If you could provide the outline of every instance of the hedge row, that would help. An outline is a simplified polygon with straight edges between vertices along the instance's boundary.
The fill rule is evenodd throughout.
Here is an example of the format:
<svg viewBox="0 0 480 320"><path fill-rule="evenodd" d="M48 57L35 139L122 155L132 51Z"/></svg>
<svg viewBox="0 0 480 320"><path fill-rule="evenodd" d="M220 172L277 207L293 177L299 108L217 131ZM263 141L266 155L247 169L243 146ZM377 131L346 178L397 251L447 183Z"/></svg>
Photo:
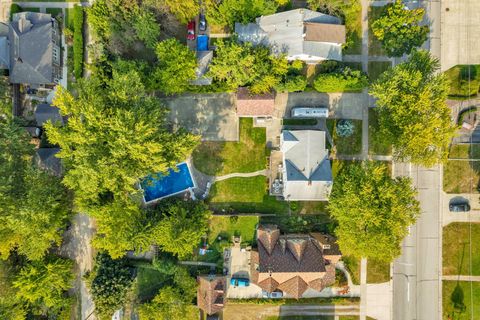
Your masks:
<svg viewBox="0 0 480 320"><path fill-rule="evenodd" d="M74 64L74 75L76 79L80 79L83 74L83 63L84 55L83 32L84 14L83 7L76 5L73 11L73 42Z"/></svg>

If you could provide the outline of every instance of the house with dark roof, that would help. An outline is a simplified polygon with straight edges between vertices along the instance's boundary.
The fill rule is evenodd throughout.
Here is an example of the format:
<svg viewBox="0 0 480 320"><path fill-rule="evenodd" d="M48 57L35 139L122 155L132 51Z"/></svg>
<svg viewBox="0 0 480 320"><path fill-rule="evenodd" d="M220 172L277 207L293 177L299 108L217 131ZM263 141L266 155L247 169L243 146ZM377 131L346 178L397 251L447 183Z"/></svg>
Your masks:
<svg viewBox="0 0 480 320"><path fill-rule="evenodd" d="M197 286L197 303L198 307L208 315L212 315L217 313L222 310L225 304L226 277L222 276L210 275L201 275L197 277L198 288Z"/></svg>
<svg viewBox="0 0 480 320"><path fill-rule="evenodd" d="M27 84L35 88L40 88L43 86L54 86L60 79L62 74L61 51L60 47L61 43L60 29L56 20L49 14L30 12L15 13L8 27L8 36L4 37L0 37L0 60L4 60L8 61L8 67L4 61L0 61L1 66L9 69L10 82L16 84ZM3 56L8 53L8 58Z"/></svg>
<svg viewBox="0 0 480 320"><path fill-rule="evenodd" d="M58 177L62 176L63 172L63 168L62 164L61 159L54 156L61 150L58 148L39 148L36 152L36 163L38 167Z"/></svg>
<svg viewBox="0 0 480 320"><path fill-rule="evenodd" d="M36 106L35 113L34 113L37 126L41 127L48 121L52 121L50 122L60 124L62 125L64 124L64 120L60 113L58 108L49 104L40 104Z"/></svg>
<svg viewBox="0 0 480 320"><path fill-rule="evenodd" d="M281 135L280 144L280 150L282 153L282 180L283 180L281 193L286 200L299 201L324 201L328 200L333 184L333 179L329 155L325 145L326 135L324 131L308 130L283 130Z"/></svg>
<svg viewBox="0 0 480 320"><path fill-rule="evenodd" d="M189 82L193 85L208 85L212 84L212 78L207 77L206 75L209 69L209 65L211 61L213 58L213 51L209 50L205 51L196 51L197 63L197 67L195 71L196 77L197 78Z"/></svg>
<svg viewBox="0 0 480 320"><path fill-rule="evenodd" d="M282 235L276 225L260 225L257 230L257 250L251 253L251 281L269 293L281 291L285 297L299 299L310 291L321 291L326 287L331 286L335 280L335 264L340 259L341 255L333 237L325 236L325 243L320 243L315 236L307 234L288 234Z"/></svg>
<svg viewBox="0 0 480 320"><path fill-rule="evenodd" d="M239 42L249 42L255 45L269 46L273 54L286 54L289 61L297 59L312 63L317 63L324 60L342 60L342 45L346 40L346 29L339 18L310 10L306 9L296 9L257 18L255 23L243 24L235 23L235 32L238 36Z"/></svg>
<svg viewBox="0 0 480 320"><path fill-rule="evenodd" d="M237 116L242 117L272 117L275 107L275 96L272 92L261 94L251 94L247 87L241 87L237 89L236 100L236 110Z"/></svg>

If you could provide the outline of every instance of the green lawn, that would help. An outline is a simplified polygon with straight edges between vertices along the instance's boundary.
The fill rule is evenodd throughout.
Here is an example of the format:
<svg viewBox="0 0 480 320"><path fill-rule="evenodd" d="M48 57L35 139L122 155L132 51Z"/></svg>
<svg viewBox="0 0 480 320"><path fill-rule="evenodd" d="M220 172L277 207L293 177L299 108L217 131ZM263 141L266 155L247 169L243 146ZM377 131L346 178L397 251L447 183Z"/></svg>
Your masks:
<svg viewBox="0 0 480 320"><path fill-rule="evenodd" d="M450 81L450 90L449 95L453 97L460 98L466 98L477 95L479 91L480 83L480 65L458 65L446 71L445 70L445 74Z"/></svg>
<svg viewBox="0 0 480 320"><path fill-rule="evenodd" d="M210 220L209 224L210 226L209 233L208 237L209 243L213 243L219 236L230 241L232 236L242 236L242 243L246 243L253 244L255 237L256 224L257 226L259 219L257 216L235 216L231 217L221 216L213 216Z"/></svg>
<svg viewBox="0 0 480 320"><path fill-rule="evenodd" d="M372 82L373 81L377 80L380 75L388 69L392 67L392 65L390 61L369 61L368 64L368 70L369 78Z"/></svg>
<svg viewBox="0 0 480 320"><path fill-rule="evenodd" d="M348 5L342 10L345 16L345 23L347 34L347 42L348 46L343 50L343 54L361 54L362 42L361 9L361 5L359 0L353 0L349 1Z"/></svg>
<svg viewBox="0 0 480 320"><path fill-rule="evenodd" d="M379 131L378 116L374 109L370 108L369 111L369 154L374 155L392 155L392 149L391 145L387 143Z"/></svg>
<svg viewBox="0 0 480 320"><path fill-rule="evenodd" d="M255 176L257 177L245 178L233 178L217 182L212 187L210 200L212 203L219 202L250 202L259 203L263 202L264 197L266 193L267 183L265 176Z"/></svg>
<svg viewBox="0 0 480 320"><path fill-rule="evenodd" d="M480 314L480 282L448 281L443 281L442 289L443 293L443 320L470 320L477 319Z"/></svg>
<svg viewBox="0 0 480 320"><path fill-rule="evenodd" d="M338 120L334 119L327 119L327 126L332 136L336 149L337 154L346 155L355 155L360 153L362 148L362 120L351 120L354 126L354 130L353 134L347 137L340 137L337 133L336 127Z"/></svg>
<svg viewBox="0 0 480 320"><path fill-rule="evenodd" d="M266 144L266 132L265 128L253 128L253 118L240 118L240 137L238 142L203 142L193 151L193 165L200 171L209 175L222 175L230 173L239 172L245 173L261 170L266 168L266 157L267 153Z"/></svg>
<svg viewBox="0 0 480 320"><path fill-rule="evenodd" d="M67 8L65 11L65 26L73 31L73 27L74 13L74 9L72 8Z"/></svg>
<svg viewBox="0 0 480 320"><path fill-rule="evenodd" d="M52 15L54 17L55 17L62 13L62 9L60 8L46 8L46 13L48 13Z"/></svg>
<svg viewBox="0 0 480 320"><path fill-rule="evenodd" d="M480 275L480 223L472 223L471 228L471 236L472 242L470 243L470 225L467 223L451 223L443 228L443 275L469 275L471 270L471 275ZM471 253L470 250L470 245L471 243ZM470 261L470 255L472 258Z"/></svg>
<svg viewBox="0 0 480 320"><path fill-rule="evenodd" d="M390 281L390 263L387 263L379 261L372 259L368 259L367 264L367 283L381 283L385 282Z"/></svg>
<svg viewBox="0 0 480 320"><path fill-rule="evenodd" d="M369 36L369 55L372 56L380 56L385 55L385 51L382 48L381 43L375 36L371 28L372 23L377 19L378 19L381 14L383 10L383 7L377 7L371 6L369 7L368 18L368 22L369 28L368 32Z"/></svg>
<svg viewBox="0 0 480 320"><path fill-rule="evenodd" d="M454 144L456 145L451 145L449 152L449 158L466 159L480 159L480 145L476 144Z"/></svg>
<svg viewBox="0 0 480 320"><path fill-rule="evenodd" d="M360 283L360 260L351 256L343 256L342 259L344 262L345 266L349 272L351 276L353 284L359 285Z"/></svg>
<svg viewBox="0 0 480 320"><path fill-rule="evenodd" d="M147 301L153 298L168 279L165 275L153 269L148 268L138 267L137 270L137 274L135 290L137 296L140 301Z"/></svg>
<svg viewBox="0 0 480 320"><path fill-rule="evenodd" d="M449 160L444 166L443 181L443 190L448 193L478 193L478 189L480 182L480 161L474 161Z"/></svg>

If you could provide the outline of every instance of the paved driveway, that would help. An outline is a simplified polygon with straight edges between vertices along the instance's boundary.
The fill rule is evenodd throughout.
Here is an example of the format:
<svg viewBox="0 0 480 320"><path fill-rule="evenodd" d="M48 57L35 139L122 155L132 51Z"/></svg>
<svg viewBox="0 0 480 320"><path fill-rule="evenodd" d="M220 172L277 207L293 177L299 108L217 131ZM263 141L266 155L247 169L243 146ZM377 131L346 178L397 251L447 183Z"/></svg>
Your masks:
<svg viewBox="0 0 480 320"><path fill-rule="evenodd" d="M334 93L300 92L301 93L277 94L275 99L276 109L276 116L289 118L293 107L309 107L320 106L329 107L330 112L329 117L336 118L354 119L363 120L363 108L369 104L369 95L362 93Z"/></svg>
<svg viewBox="0 0 480 320"><path fill-rule="evenodd" d="M480 0L441 0L441 69L446 70L458 64L480 64L480 50L478 50L478 44L480 41Z"/></svg>
<svg viewBox="0 0 480 320"><path fill-rule="evenodd" d="M238 141L239 125L232 94L223 93L221 94L202 94L184 95L173 98L167 98L162 101L171 109L170 117L174 125L183 127L195 134L202 135L202 140L209 141Z"/></svg>
<svg viewBox="0 0 480 320"><path fill-rule="evenodd" d="M230 285L230 279L233 277L242 278L246 278L251 280L250 273L250 251L243 251L238 247L232 247L230 250L230 257L228 266L227 289L227 297L235 299L261 298L262 294L262 289L256 285L250 282L250 285L247 287L235 287Z"/></svg>

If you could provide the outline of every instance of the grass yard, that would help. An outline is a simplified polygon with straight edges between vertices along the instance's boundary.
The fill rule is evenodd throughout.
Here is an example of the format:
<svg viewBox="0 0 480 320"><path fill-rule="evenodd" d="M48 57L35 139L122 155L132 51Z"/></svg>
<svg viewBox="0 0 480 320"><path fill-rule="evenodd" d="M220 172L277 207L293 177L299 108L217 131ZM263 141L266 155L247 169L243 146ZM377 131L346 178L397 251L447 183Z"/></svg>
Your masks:
<svg viewBox="0 0 480 320"><path fill-rule="evenodd" d="M448 160L444 166L443 183L443 190L447 193L478 193L478 188L480 184L480 161L449 160Z"/></svg>
<svg viewBox="0 0 480 320"><path fill-rule="evenodd" d="M225 239L230 240L232 236L242 236L242 243L246 243L250 244L254 243L256 226L260 219L256 216L235 216L231 217L221 216L214 216L209 220L210 228L208 237L209 243L213 243L219 236Z"/></svg>
<svg viewBox="0 0 480 320"><path fill-rule="evenodd" d="M361 10L361 5L359 0L352 0L347 6L342 10L345 16L345 23L347 35L347 47L343 50L343 54L361 54L362 41Z"/></svg>
<svg viewBox="0 0 480 320"><path fill-rule="evenodd" d="M451 145L449 152L449 158L466 159L480 159L480 145L478 144L454 144L456 145Z"/></svg>
<svg viewBox="0 0 480 320"><path fill-rule="evenodd" d="M472 259L470 262L470 227L468 223L451 223L443 228L443 275L469 275L471 267L472 273L470 274L480 276L480 223L472 223L471 234L472 238L471 247L472 248L471 255Z"/></svg>
<svg viewBox="0 0 480 320"><path fill-rule="evenodd" d="M450 81L450 89L449 96L456 98L463 98L465 99L472 96L476 96L478 94L480 86L480 65L458 65L446 71L445 70L445 74Z"/></svg>
<svg viewBox="0 0 480 320"><path fill-rule="evenodd" d="M374 155L392 155L392 146L385 141L380 133L379 128L378 118L377 114L374 109L369 108L369 154Z"/></svg>
<svg viewBox="0 0 480 320"><path fill-rule="evenodd" d="M54 17L58 17L57 16L62 13L62 9L60 8L46 8L46 13L50 14Z"/></svg>
<svg viewBox="0 0 480 320"><path fill-rule="evenodd" d="M158 293L159 289L163 286L164 282L168 280L165 275L153 269L148 268L138 267L137 270L137 274L135 290L137 296L140 301L147 301L151 299Z"/></svg>
<svg viewBox="0 0 480 320"><path fill-rule="evenodd" d="M362 120L352 120L354 127L354 133L347 137L340 137L337 133L336 127L339 120L333 119L327 119L327 127L328 127L333 139L333 141L336 147L336 153L343 155L355 155L360 153L362 148Z"/></svg>
<svg viewBox="0 0 480 320"><path fill-rule="evenodd" d="M392 65L390 61L369 61L368 64L368 73L370 81L374 81L378 79L380 75L388 69L392 67Z"/></svg>
<svg viewBox="0 0 480 320"><path fill-rule="evenodd" d="M346 268L349 272L350 273L353 284L359 285L360 283L360 267L361 269L360 263L360 259L350 256L344 256L346 255L342 256L342 262L343 260Z"/></svg>
<svg viewBox="0 0 480 320"><path fill-rule="evenodd" d="M368 32L369 46L369 55L372 56L380 56L385 55L385 51L382 48L381 42L375 37L371 28L372 23L379 18L383 10L383 7L379 7L371 6L369 7L368 18L368 22L369 28Z"/></svg>
<svg viewBox="0 0 480 320"><path fill-rule="evenodd" d="M477 319L480 314L480 282L448 281L443 281L442 289L443 295L443 320L466 320Z"/></svg>
<svg viewBox="0 0 480 320"><path fill-rule="evenodd" d="M214 183L212 187L210 200L212 203L219 202L250 202L259 203L263 202L264 197L266 193L267 183L265 176L255 176L257 177L245 178L232 178Z"/></svg>
<svg viewBox="0 0 480 320"><path fill-rule="evenodd" d="M193 151L193 165L200 171L206 174L214 176L218 176L236 172L247 173L265 169L267 161L266 134L265 128L253 128L253 118L240 118L240 137L238 142L203 142Z"/></svg>
<svg viewBox="0 0 480 320"><path fill-rule="evenodd" d="M390 281L390 263L387 263L379 261L372 259L368 259L367 264L367 283L381 283L385 282Z"/></svg>

